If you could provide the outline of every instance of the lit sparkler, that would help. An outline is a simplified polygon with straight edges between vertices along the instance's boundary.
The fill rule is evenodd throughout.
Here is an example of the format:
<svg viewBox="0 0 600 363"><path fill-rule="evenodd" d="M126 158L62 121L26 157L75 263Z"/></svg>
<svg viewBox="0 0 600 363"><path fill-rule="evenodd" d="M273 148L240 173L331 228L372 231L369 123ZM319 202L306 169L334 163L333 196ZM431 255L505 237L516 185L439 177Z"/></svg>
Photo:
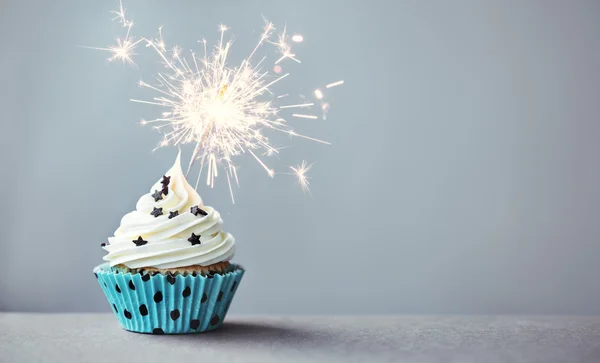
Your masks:
<svg viewBox="0 0 600 363"><path fill-rule="evenodd" d="M200 164L197 186L203 172L206 171L206 184L212 187L221 168L225 173L233 202L232 178L238 186L237 170L233 160L237 155L250 154L265 170L271 178L277 173L256 154L271 156L279 152L262 133L267 130L272 130L324 144L329 142L297 133L290 127L283 115L284 110L292 109L291 116L298 119L319 119L309 111L314 102L276 104L280 100L285 101L287 94L275 95L271 90L273 85L287 78L291 73L282 73L281 63L288 59L301 64L293 50L285 29L280 34L276 34L274 25L267 21L258 42L251 53L238 66L229 66L228 57L232 43L224 38L228 28L224 25L219 26L220 38L213 50L208 52L206 39L201 41L203 53L200 57L194 52L184 56L180 47L167 48L160 27L157 38L134 38L129 34L134 24L126 16L122 0L115 19L127 29L125 38L117 38L117 44L106 48L93 48L112 52L111 60L117 59L132 65L135 47L144 40L147 47L153 50L167 70L154 75L156 83L139 82L141 86L157 93L151 100L131 99L135 102L158 106L163 110L160 116L154 119L140 121L143 125L154 124L154 128L163 132L163 138L157 147L194 143L195 147L187 169L187 174L197 160ZM274 46L280 56L274 62L275 76L262 68L267 61L266 57L256 60L254 58L259 48L265 46ZM312 166L303 161L300 166L290 167L304 191L309 192L307 173ZM325 117L326 110L323 92L317 89L315 96ZM303 35L296 34L290 39L296 43L304 42ZM325 85L326 89L343 84L342 80ZM309 112L293 113L293 109L302 109Z"/></svg>

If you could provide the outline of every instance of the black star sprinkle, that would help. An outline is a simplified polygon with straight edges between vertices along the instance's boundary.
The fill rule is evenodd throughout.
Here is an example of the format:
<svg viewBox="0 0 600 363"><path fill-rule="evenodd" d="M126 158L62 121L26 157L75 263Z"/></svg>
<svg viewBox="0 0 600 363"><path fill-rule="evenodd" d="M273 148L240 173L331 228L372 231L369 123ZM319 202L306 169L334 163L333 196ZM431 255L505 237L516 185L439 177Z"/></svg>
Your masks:
<svg viewBox="0 0 600 363"><path fill-rule="evenodd" d="M163 199L162 194L163 194L162 191L156 190L155 191L151 196L154 198L155 202L159 202L158 201Z"/></svg>
<svg viewBox="0 0 600 363"><path fill-rule="evenodd" d="M164 176L163 174L163 178L161 182L165 187L169 185L171 176Z"/></svg>
<svg viewBox="0 0 600 363"><path fill-rule="evenodd" d="M152 212L150 214L154 216L155 218L161 215L163 215L163 208L158 208L154 207Z"/></svg>
<svg viewBox="0 0 600 363"><path fill-rule="evenodd" d="M137 246L142 246L148 243L147 242L147 241L142 239L142 238L140 235L137 240L133 240L132 242Z"/></svg>
<svg viewBox="0 0 600 363"><path fill-rule="evenodd" d="M191 213L197 216L199 215L206 216L208 213L197 206L192 206L190 210Z"/></svg>
<svg viewBox="0 0 600 363"><path fill-rule="evenodd" d="M168 188L167 186L163 186L162 190L162 194L166 195L164 196L168 195Z"/></svg>
<svg viewBox="0 0 600 363"><path fill-rule="evenodd" d="M196 245L201 244L200 239L201 236L200 235L196 235L193 233L192 233L190 238L188 238L188 241L192 243L191 244L192 246Z"/></svg>
<svg viewBox="0 0 600 363"><path fill-rule="evenodd" d="M171 219L179 215L179 213L176 209L175 211L169 212L168 220L169 219Z"/></svg>

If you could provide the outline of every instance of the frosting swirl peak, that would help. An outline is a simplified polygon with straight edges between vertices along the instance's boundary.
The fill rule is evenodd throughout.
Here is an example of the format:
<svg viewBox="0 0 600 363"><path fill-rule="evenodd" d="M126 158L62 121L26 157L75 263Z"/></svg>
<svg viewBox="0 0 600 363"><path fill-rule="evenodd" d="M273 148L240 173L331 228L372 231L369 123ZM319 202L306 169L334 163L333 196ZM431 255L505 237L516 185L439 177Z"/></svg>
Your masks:
<svg viewBox="0 0 600 363"><path fill-rule="evenodd" d="M205 266L230 260L235 252L235 242L232 235L221 230L223 222L218 211L208 206L204 206L201 197L188 183L181 169L179 153L174 165L166 173L164 177L153 185L150 192L140 197L136 205L136 210L125 215L122 219L119 227L109 239L109 243L103 247L109 253L103 258L113 266L121 264L131 268L153 267L163 269L198 265Z"/></svg>

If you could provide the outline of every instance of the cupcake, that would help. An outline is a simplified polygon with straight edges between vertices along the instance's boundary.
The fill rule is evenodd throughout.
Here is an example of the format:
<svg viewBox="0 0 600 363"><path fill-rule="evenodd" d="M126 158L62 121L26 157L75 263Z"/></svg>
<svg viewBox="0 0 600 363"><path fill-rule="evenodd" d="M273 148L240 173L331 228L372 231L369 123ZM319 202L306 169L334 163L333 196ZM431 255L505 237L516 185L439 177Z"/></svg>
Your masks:
<svg viewBox="0 0 600 363"><path fill-rule="evenodd" d="M108 254L103 258L107 262L95 267L94 273L118 320L124 329L140 333L169 334L196 333L215 329L221 326L244 273L243 267L229 262L235 254L235 241L232 235L222 230L223 221L217 210L203 204L201 197L188 183L182 171L179 154L173 166L152 187L150 191L139 199L134 210L123 217L119 227L102 247Z"/></svg>

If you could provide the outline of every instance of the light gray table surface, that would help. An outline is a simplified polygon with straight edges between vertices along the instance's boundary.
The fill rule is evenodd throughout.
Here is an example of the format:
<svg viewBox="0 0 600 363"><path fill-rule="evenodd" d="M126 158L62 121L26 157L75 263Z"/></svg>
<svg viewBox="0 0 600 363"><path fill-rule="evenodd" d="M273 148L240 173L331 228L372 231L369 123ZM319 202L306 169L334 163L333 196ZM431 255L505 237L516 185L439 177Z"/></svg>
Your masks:
<svg viewBox="0 0 600 363"><path fill-rule="evenodd" d="M0 313L0 363L57 362L145 362L209 362L213 363L258 362L264 363L275 362L398 362L425 363L438 362L483 363L487 362L600 363L600 317L540 316L525 317L505 316L345 316L279 317L261 316L247 317L229 316L220 330L201 334L172 336L135 334L122 330L112 314L34 314Z"/></svg>

